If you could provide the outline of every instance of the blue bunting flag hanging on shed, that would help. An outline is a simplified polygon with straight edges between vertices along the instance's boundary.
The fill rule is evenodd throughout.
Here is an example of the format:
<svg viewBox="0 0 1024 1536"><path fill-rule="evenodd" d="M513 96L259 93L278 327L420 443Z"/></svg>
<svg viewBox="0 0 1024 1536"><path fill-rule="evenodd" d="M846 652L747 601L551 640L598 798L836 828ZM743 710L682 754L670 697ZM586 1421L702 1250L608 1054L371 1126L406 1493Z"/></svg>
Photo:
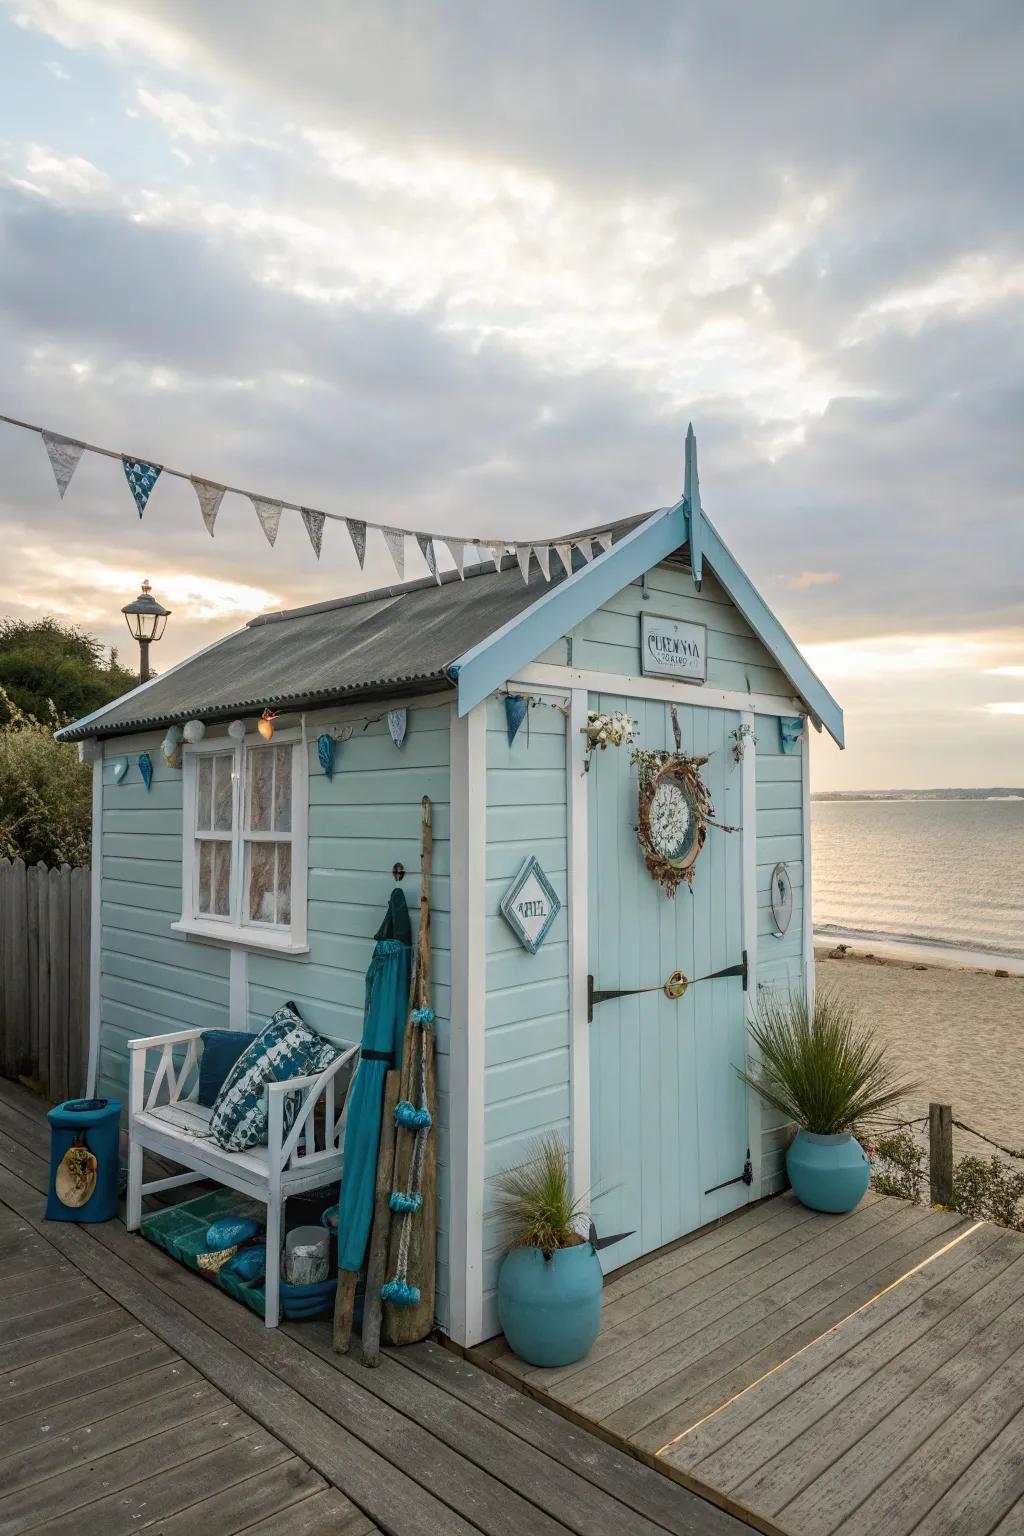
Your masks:
<svg viewBox="0 0 1024 1536"><path fill-rule="evenodd" d="M140 519L142 516L152 491L161 473L161 467L157 466L122 455L122 462L126 479L135 501Z"/></svg>
<svg viewBox="0 0 1024 1536"><path fill-rule="evenodd" d="M530 701L526 697L514 695L506 695L505 703L508 742L511 746L528 711Z"/></svg>
<svg viewBox="0 0 1024 1536"><path fill-rule="evenodd" d="M138 758L138 766L145 786L148 792L152 781L153 773L152 760L148 752L141 752Z"/></svg>
<svg viewBox="0 0 1024 1536"><path fill-rule="evenodd" d="M326 778L330 781L333 774L335 743L334 739L330 734L324 733L318 737L317 746L319 762Z"/></svg>

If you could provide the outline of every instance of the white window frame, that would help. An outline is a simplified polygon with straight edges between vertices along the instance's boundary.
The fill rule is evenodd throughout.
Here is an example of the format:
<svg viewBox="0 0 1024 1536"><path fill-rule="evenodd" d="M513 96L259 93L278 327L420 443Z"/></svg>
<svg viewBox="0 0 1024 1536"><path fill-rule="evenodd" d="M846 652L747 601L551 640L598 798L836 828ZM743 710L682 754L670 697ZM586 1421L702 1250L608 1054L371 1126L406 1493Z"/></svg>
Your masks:
<svg viewBox="0 0 1024 1536"><path fill-rule="evenodd" d="M284 954L307 954L308 798L309 774L307 749L298 730L275 731L272 740L265 743L250 735L240 743L227 736L207 737L195 745L186 744L183 749L182 916L170 927L189 936ZM247 834L244 826L245 804L245 766L248 753L291 745L292 753L291 864L291 922L287 925L250 922L244 916L245 875L247 843L264 840L285 841L278 837ZM197 768L201 757L230 752L232 759L233 799L232 861L229 917L197 913L198 862L196 855Z"/></svg>

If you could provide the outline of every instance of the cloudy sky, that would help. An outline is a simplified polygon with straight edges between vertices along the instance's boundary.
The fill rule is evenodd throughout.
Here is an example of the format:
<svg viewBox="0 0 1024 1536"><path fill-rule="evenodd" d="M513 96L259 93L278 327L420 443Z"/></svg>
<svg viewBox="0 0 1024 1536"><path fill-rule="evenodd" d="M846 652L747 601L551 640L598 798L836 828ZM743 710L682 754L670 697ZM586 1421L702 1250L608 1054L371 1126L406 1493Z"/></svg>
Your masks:
<svg viewBox="0 0 1024 1536"><path fill-rule="evenodd" d="M308 0L300 7L258 0L0 0L0 411L216 479L358 517L487 537L553 534L667 504L680 493L685 422L696 424L706 510L847 711L848 752L815 743L817 788L1024 783L1024 198L1024 8L1015 0L865 4L575 0ZM246 501L227 498L211 543L187 483L164 479L140 524L116 462L86 457L62 505L37 437L0 427L5 610L72 616L112 643L128 642L118 610L145 575L175 614L154 662L163 667L265 607L311 601L390 578L382 545L359 574L342 527L329 525L319 566L293 513L271 552Z"/></svg>

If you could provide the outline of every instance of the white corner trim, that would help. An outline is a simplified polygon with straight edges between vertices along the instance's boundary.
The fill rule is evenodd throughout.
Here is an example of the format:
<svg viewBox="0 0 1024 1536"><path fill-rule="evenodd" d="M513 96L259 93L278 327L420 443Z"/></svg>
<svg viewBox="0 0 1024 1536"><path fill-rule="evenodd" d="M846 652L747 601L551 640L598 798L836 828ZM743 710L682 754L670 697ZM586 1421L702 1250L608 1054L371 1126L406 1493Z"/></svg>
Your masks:
<svg viewBox="0 0 1024 1536"><path fill-rule="evenodd" d="M486 700L463 716L452 715L450 793L453 812L450 837L451 874L450 1195L449 1272L450 1276L450 1337L464 1347L483 1341L484 1099L486 978Z"/></svg>
<svg viewBox="0 0 1024 1536"><path fill-rule="evenodd" d="M568 845L567 849L569 921L572 1164L574 1192L578 1198L588 1196L591 1180L591 1118L590 1114L589 1025L587 1019L588 934L589 912L588 835L588 779L585 769L588 694L583 688L572 690L566 726L567 819Z"/></svg>
<svg viewBox="0 0 1024 1536"><path fill-rule="evenodd" d="M743 945L747 960L747 991L745 997L746 1018L748 1023L755 1017L757 1006L758 946L757 868L756 740L751 736L746 736L741 767L741 839L742 923ZM748 1131L753 1177L748 1196L752 1200L760 1198L762 1171L762 1105L758 1094L747 1088ZM755 727L753 712L746 711L741 714L741 726Z"/></svg>
<svg viewBox="0 0 1024 1536"><path fill-rule="evenodd" d="M229 1029L234 1030L246 1030L248 1023L248 952L245 948L234 946L229 950Z"/></svg>
<svg viewBox="0 0 1024 1536"><path fill-rule="evenodd" d="M801 776L802 798L802 856L803 878L802 892L803 940L803 986L809 1008L813 1009L815 982L815 966L813 940L812 840L811 827L810 740L806 723L801 738L802 772Z"/></svg>
<svg viewBox="0 0 1024 1536"><path fill-rule="evenodd" d="M567 691L578 689L694 706L760 714L789 716L805 713L806 707L795 697L789 697L724 690L705 685L681 683L649 676L635 676L561 666L549 663L533 663L519 669L510 685Z"/></svg>
<svg viewBox="0 0 1024 1536"><path fill-rule="evenodd" d="M101 994L100 990L102 947L102 813L103 791L103 753L101 747L98 755L92 761L92 801L90 895L90 967L89 990L89 1041L85 1095L90 1098L95 1095L97 1078L101 1022Z"/></svg>

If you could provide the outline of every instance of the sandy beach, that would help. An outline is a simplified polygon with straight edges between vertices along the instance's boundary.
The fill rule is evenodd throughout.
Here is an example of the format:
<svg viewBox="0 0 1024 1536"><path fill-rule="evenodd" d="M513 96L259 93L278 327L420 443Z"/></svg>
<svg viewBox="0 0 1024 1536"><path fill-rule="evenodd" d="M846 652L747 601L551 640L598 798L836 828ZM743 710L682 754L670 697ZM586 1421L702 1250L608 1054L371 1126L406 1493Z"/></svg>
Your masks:
<svg viewBox="0 0 1024 1536"><path fill-rule="evenodd" d="M834 986L843 997L857 1004L862 1015L890 1046L902 1070L923 1085L907 1104L907 1118L925 1114L930 1100L952 1103L954 1116L1013 1147L1024 1147L1024 976L998 977L993 971L895 959L882 956L869 944L856 946L841 959L829 958L827 947L816 946L816 972L819 985ZM988 1155L989 1150L975 1138L955 1130L955 1152Z"/></svg>

